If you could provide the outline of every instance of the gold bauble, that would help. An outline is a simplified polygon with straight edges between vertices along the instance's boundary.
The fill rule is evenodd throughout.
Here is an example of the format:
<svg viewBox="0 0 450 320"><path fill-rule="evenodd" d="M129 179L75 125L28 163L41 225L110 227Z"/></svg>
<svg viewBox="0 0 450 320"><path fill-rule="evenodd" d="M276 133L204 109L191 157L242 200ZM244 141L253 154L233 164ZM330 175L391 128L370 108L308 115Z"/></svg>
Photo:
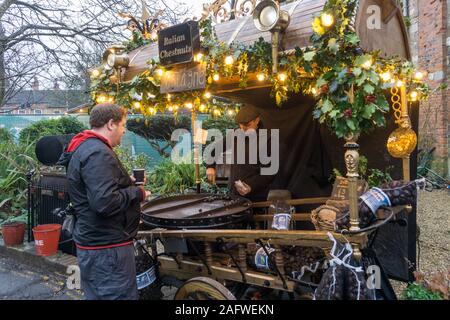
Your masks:
<svg viewBox="0 0 450 320"><path fill-rule="evenodd" d="M387 144L387 148L391 156L395 158L403 158L409 156L413 152L417 145L417 136L415 132L411 129L407 128L398 128L389 136Z"/></svg>

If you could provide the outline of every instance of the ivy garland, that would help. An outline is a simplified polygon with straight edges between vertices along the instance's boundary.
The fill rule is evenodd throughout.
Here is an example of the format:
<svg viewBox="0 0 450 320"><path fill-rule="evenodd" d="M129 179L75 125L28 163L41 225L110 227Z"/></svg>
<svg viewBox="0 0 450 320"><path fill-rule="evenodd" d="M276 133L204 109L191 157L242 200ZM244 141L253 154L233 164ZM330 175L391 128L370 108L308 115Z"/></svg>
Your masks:
<svg viewBox="0 0 450 320"><path fill-rule="evenodd" d="M379 56L379 51L363 52L360 46L360 40L354 30L352 24L358 0L328 0L321 14L314 18L312 26L314 32L311 38L312 46L303 49L296 47L293 54L280 53L278 74L272 74L271 44L266 42L261 38L251 46L236 43L228 44L218 41L211 19L200 22L202 51L201 63L205 63L207 72L207 85L205 90L170 94L160 94L160 81L162 73L166 71L155 58L148 62L148 69L138 75L130 82L118 84L111 81L112 71L101 70L100 75L92 80L92 99L98 103L113 101L143 114L148 115L169 111L176 112L184 107L218 115L224 112L233 113L236 107L211 98L210 88L220 78L239 77L240 87L245 88L248 84L248 75L252 73L258 75L259 80L266 81L272 85L272 95L279 107L287 100L289 93L300 93L316 96L317 102L313 116L322 123L326 123L338 137L365 132L375 127L385 126L385 113L389 111L389 104L386 97L386 91L401 82L411 94L413 100L426 99L432 90L420 80L413 65L398 58L384 59ZM128 48L133 49L138 46L130 42ZM139 46L143 42L135 37Z"/></svg>

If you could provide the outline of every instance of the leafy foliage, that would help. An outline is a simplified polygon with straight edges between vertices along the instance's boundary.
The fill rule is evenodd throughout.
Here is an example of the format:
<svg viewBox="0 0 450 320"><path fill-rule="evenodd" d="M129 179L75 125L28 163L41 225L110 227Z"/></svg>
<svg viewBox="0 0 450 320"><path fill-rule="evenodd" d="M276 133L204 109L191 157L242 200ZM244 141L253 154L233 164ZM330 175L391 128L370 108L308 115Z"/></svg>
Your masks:
<svg viewBox="0 0 450 320"><path fill-rule="evenodd" d="M153 168L148 177L147 183L149 188L153 193L166 195L186 192L189 189L195 186L195 164L177 164L167 159L162 162ZM203 177L206 175L206 171L204 167L201 167L200 176Z"/></svg>
<svg viewBox="0 0 450 320"><path fill-rule="evenodd" d="M0 128L0 143L7 142L11 142L13 141L13 137L9 130L5 128Z"/></svg>
<svg viewBox="0 0 450 320"><path fill-rule="evenodd" d="M415 279L415 283L410 284L403 294L404 298L410 300L450 300L450 268L446 272L439 272L432 274L426 275L423 273L417 271L414 273Z"/></svg>
<svg viewBox="0 0 450 320"><path fill-rule="evenodd" d="M217 129L221 131L224 136L225 136L227 128L228 129L234 129L238 127L238 125L234 118L235 117L227 116L229 115L225 115L220 117L214 118L209 118L202 123L202 128L206 130L213 129Z"/></svg>
<svg viewBox="0 0 450 320"><path fill-rule="evenodd" d="M382 59L379 51L365 52L360 48L360 40L352 25L358 0L328 0L320 16L315 17L312 26L311 46L304 48L296 47L294 54L281 53L279 59L279 74L272 74L271 44L261 38L252 45L237 43L228 44L218 40L211 20L206 19L200 23L202 52L203 56L199 62L206 64L207 85L205 90L177 93L169 96L160 93L161 72L166 70L155 58L148 62L148 68L128 83L117 84L113 80L111 71L105 71L97 78L92 81L93 100L97 102L110 99L130 108L137 106L136 110L146 115L151 115L168 110L176 112L183 104L202 112L208 111L217 114L235 106L215 103L205 93L213 88L213 84L221 78L238 78L240 87L246 88L251 73L263 75L264 81L272 85L272 96L279 107L287 100L290 93L299 93L316 96L317 102L313 117L326 124L340 138L352 135L357 136L374 128L385 126L385 113L389 111L389 104L385 95L386 91L397 85L399 79L404 82L408 91L416 91L418 99L426 99L431 89L421 81L414 78L415 70L413 65L398 58ZM330 25L321 23L324 14L330 15L333 21ZM391 74L392 81L388 81L382 75ZM225 63L226 59L233 63Z"/></svg>
<svg viewBox="0 0 450 320"><path fill-rule="evenodd" d="M87 129L84 124L77 119L73 117L60 117L62 118L55 119L41 120L34 123L22 130L20 133L19 142L24 143L32 142L34 143L38 141L41 137L49 135L75 134Z"/></svg>
<svg viewBox="0 0 450 320"><path fill-rule="evenodd" d="M403 298L407 300L442 300L442 297L437 293L432 292L427 289L422 285L415 283L411 283L408 287L403 293Z"/></svg>
<svg viewBox="0 0 450 320"><path fill-rule="evenodd" d="M388 167L383 171L373 168L368 168L368 160L366 156L361 156L358 169L360 178L368 182L369 187L379 187L381 184L386 183L393 181L391 174L393 168L392 166ZM333 171L333 176L342 176L341 172L335 168Z"/></svg>
<svg viewBox="0 0 450 320"><path fill-rule="evenodd" d="M6 218L12 215L14 216L22 214L24 210L26 202L26 190L27 182L25 174L28 170L36 168L37 164L37 161L34 157L34 151L33 144L17 144L13 142L0 142L0 212L3 212L3 218Z"/></svg>
<svg viewBox="0 0 450 320"><path fill-rule="evenodd" d="M146 169L149 165L150 159L146 154L142 153L135 156L133 156L131 151L129 148L125 148L125 147L120 146L115 148L114 149L114 150L124 167L130 175L132 174L132 170L135 168L142 168Z"/></svg>
<svg viewBox="0 0 450 320"><path fill-rule="evenodd" d="M191 121L189 117L185 115L179 115L177 118L172 115L162 114L149 117L129 119L127 122L127 128L132 132L142 137L148 141L152 147L154 149L163 157L169 157L171 148L175 146L177 142L175 141L171 141L171 136L174 131L178 129L182 129L191 130Z"/></svg>

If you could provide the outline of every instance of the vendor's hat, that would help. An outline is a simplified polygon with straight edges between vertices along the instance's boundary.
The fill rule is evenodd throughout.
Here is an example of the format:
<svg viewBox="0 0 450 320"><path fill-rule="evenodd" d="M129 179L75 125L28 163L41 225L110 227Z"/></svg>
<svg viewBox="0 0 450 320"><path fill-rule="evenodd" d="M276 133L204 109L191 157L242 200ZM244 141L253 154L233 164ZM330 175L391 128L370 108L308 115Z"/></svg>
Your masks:
<svg viewBox="0 0 450 320"><path fill-rule="evenodd" d="M250 104L247 103L242 106L237 114L235 119L237 123L244 124L245 124L255 119L260 116L258 109L254 106Z"/></svg>

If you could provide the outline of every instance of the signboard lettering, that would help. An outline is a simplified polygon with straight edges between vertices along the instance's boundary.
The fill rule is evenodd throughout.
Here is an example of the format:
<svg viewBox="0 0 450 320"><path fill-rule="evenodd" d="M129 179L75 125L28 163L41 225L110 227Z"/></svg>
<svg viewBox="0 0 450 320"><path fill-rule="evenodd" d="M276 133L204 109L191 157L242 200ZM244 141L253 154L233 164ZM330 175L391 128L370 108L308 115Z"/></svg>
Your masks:
<svg viewBox="0 0 450 320"><path fill-rule="evenodd" d="M188 21L188 22L177 25L161 30L158 35L159 57L161 65L168 66L184 63L188 63L192 61L195 53L197 53L200 49L200 39L198 22L194 21Z"/></svg>
<svg viewBox="0 0 450 320"><path fill-rule="evenodd" d="M206 66L202 64L189 65L191 66L181 67L181 66L173 68L171 71L165 72L161 79L161 83L160 92L164 94L165 93L172 93L177 92L197 90L204 89L206 86Z"/></svg>

